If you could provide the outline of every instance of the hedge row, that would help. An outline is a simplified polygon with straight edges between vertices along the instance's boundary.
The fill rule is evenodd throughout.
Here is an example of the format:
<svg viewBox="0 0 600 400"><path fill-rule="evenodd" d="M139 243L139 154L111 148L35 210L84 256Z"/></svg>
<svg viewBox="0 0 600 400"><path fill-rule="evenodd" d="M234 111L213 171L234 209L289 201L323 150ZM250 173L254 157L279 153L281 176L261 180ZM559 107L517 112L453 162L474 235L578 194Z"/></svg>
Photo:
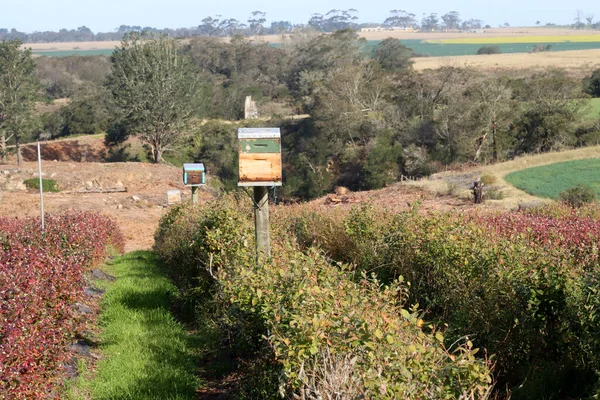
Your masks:
<svg viewBox="0 0 600 400"><path fill-rule="evenodd" d="M487 361L475 359L476 350L468 339L458 342L449 348L444 347L443 330L424 322L418 309L407 307L408 285L399 278L384 285L373 276L364 273L354 280L355 271L346 265L333 265L317 251L302 252L285 236L275 237L273 245L273 257L268 260L255 261L250 209L242 207L232 199L224 198L200 207L176 206L162 219L156 235L155 250L171 270L176 283L188 297L199 303L213 303L212 317L219 320L224 331L223 336L238 358L254 363L252 389L243 393L249 398L275 398L299 396L306 399L337 398L343 392L345 398L483 399L487 397L491 389L490 366Z"/></svg>
<svg viewBox="0 0 600 400"><path fill-rule="evenodd" d="M472 342L494 358L497 388L508 388L514 398L551 398L558 397L582 398L600 394L597 377L600 370L600 278L599 260L600 226L598 208L575 210L559 205L519 213L423 213L416 209L406 213L395 214L369 206L358 207L348 211L315 209L305 206L292 210L279 210L275 220L281 230L290 233L304 249L318 248L334 260L357 265L357 271L375 271L384 282L391 282L396 276L402 276L411 283L409 302L418 303L428 311L425 317L449 324L446 344L469 332Z"/></svg>
<svg viewBox="0 0 600 400"><path fill-rule="evenodd" d="M111 220L92 213L79 213L57 216L46 215L46 231L42 233L39 218L21 219L0 218L0 397L30 399L56 397L55 388L60 377L60 366L65 360L68 345L81 327L79 318L74 311L74 304L83 299L84 273L86 269L102 260L106 253L106 247L109 243L119 250L123 248L123 239L116 226Z"/></svg>

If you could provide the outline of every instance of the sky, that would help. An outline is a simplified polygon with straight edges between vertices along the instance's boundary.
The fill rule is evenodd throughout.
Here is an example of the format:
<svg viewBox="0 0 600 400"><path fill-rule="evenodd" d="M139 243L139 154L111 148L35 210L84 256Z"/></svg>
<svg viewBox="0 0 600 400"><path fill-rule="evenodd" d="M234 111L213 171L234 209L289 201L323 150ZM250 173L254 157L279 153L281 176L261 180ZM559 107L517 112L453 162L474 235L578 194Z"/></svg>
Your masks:
<svg viewBox="0 0 600 400"><path fill-rule="evenodd" d="M426 0L415 2L404 2L380 0L363 1L353 0L257 0L253 1L231 0L32 0L1 0L0 28L13 28L26 33L49 30L56 31L62 28L73 29L85 25L95 32L111 32L121 25L151 26L157 28L174 28L198 26L204 17L218 15L246 22L252 11L259 10L267 13L267 26L271 20L285 20L294 23L306 23L314 12L324 14L333 9L358 9L359 22L381 22L389 16L389 10L402 9L415 14L419 20L423 13L437 12L440 16L452 10L458 11L463 19L477 18L492 26L508 23L512 26L533 26L536 21L571 24L577 10L582 10L585 15L594 14L600 21L600 0L498 0L494 1L454 0Z"/></svg>

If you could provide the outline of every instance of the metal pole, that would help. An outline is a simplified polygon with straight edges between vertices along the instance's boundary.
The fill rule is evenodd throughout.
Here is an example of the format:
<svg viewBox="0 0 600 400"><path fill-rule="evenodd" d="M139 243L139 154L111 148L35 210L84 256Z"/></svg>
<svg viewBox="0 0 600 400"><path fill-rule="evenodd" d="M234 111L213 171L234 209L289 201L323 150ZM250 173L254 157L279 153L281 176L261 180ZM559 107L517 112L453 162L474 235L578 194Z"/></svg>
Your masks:
<svg viewBox="0 0 600 400"><path fill-rule="evenodd" d="M261 256L271 257L269 225L269 208L268 187L260 187L254 186L254 200L255 222L255 232L257 259Z"/></svg>
<svg viewBox="0 0 600 400"><path fill-rule="evenodd" d="M42 168L41 159L41 157L40 144L38 140L37 144L38 160L39 183L40 195L41 216L41 220L42 232L45 231L44 207L43 190Z"/></svg>

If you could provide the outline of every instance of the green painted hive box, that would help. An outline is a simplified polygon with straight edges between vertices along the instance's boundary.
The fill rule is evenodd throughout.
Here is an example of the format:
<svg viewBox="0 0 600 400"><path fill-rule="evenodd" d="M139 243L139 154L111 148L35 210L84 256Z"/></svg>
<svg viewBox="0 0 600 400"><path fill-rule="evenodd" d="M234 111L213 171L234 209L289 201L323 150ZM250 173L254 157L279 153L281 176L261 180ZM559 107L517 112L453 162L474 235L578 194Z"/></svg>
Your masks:
<svg viewBox="0 0 600 400"><path fill-rule="evenodd" d="M239 173L238 186L282 186L282 180L281 135L279 128L240 128L238 131L239 153Z"/></svg>

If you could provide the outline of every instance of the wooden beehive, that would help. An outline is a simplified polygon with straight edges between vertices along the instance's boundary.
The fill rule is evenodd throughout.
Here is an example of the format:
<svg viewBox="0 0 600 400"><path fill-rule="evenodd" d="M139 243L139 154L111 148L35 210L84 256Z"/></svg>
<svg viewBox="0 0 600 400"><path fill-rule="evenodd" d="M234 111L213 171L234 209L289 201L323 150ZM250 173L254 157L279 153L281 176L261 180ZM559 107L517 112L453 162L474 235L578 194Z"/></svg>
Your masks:
<svg viewBox="0 0 600 400"><path fill-rule="evenodd" d="M183 181L185 185L192 186L197 186L204 185L206 180L205 175L205 166L201 163L197 163L193 164L183 164Z"/></svg>
<svg viewBox="0 0 600 400"><path fill-rule="evenodd" d="M238 186L281 186L282 182L281 138L279 128L240 128L238 131L239 153L239 173Z"/></svg>

